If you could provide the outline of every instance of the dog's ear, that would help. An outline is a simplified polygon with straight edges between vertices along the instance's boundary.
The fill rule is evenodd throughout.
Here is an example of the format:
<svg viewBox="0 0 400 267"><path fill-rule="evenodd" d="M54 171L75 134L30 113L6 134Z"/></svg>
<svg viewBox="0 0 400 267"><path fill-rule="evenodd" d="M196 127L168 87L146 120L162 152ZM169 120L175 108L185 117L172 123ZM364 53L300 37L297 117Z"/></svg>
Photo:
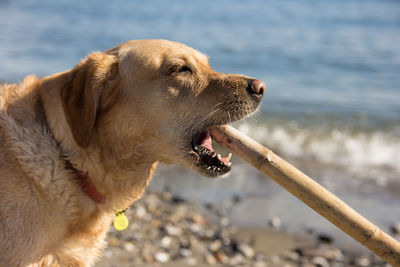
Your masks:
<svg viewBox="0 0 400 267"><path fill-rule="evenodd" d="M94 132L97 115L101 106L101 98L107 96L111 97L114 94L106 91L115 90L119 85L118 63L115 56L99 52L91 54L73 69L70 72L66 82L61 91L61 97L63 105L64 113L71 130L74 138L78 145L84 148L88 146ZM103 102L110 102L109 99Z"/></svg>

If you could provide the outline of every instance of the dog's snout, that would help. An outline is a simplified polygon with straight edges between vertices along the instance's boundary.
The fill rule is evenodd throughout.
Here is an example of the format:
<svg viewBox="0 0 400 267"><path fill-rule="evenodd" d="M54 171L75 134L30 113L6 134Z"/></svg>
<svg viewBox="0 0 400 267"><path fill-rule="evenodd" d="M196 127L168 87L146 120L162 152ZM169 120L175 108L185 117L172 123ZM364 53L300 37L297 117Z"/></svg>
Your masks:
<svg viewBox="0 0 400 267"><path fill-rule="evenodd" d="M262 97L266 89L266 85L263 81L255 79L253 81L252 79L247 88L247 90L251 95L255 95L261 97Z"/></svg>

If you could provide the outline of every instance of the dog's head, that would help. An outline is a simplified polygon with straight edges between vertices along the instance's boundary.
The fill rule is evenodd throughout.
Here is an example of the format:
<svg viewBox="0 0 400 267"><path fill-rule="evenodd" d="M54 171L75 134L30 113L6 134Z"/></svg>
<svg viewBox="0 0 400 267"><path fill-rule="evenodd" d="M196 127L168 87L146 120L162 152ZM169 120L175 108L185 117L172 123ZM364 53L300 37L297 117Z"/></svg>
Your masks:
<svg viewBox="0 0 400 267"><path fill-rule="evenodd" d="M210 67L206 56L191 48L179 43L162 40L143 40L124 43L103 53L99 52L92 54L71 71L70 76L61 93L64 111L75 141L82 149L95 144L121 161L121 166L133 166L139 162L151 162L158 161L177 164L195 170L204 175L214 177L225 174L230 171L229 157L223 158L216 154L212 148L209 128L229 123L244 118L257 110L265 90L265 84L258 80L239 75L224 74L213 71Z"/></svg>

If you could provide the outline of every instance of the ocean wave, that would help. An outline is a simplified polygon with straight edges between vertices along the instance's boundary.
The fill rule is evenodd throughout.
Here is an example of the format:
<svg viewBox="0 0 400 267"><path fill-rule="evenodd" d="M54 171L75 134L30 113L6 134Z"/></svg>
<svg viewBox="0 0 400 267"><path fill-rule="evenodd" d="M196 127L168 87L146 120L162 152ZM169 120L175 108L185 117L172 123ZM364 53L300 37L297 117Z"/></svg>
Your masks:
<svg viewBox="0 0 400 267"><path fill-rule="evenodd" d="M384 169L390 172L395 172L397 177L400 173L400 136L397 129L386 130L357 130L353 129L323 126L304 127L293 121L285 123L268 125L268 124L242 123L238 125L239 130L265 145L280 155L287 157L299 158L324 163L331 163L345 168L354 171L362 169L364 173L368 169L375 168Z"/></svg>

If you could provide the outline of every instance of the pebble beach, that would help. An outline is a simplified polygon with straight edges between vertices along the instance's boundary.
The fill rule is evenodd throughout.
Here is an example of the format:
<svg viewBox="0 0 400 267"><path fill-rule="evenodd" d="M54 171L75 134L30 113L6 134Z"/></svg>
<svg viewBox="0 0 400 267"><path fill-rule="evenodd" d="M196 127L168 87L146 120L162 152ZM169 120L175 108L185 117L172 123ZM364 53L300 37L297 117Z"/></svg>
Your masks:
<svg viewBox="0 0 400 267"><path fill-rule="evenodd" d="M250 266L258 267L277 266L318 266L322 267L335 266L390 266L376 256L370 253L363 253L339 248L334 245L334 237L322 234L317 234L310 229L305 233L294 234L278 228L280 223L278 217L270 221L269 227L263 228L239 228L231 224L228 214L223 214L217 207L210 204L202 206L176 196L168 192L146 192L143 197L127 210L126 215L131 223L125 231L116 231L113 227L107 237L108 246L103 257L96 265L100 267L149 266ZM396 231L395 226L392 230L395 235L400 234Z"/></svg>

